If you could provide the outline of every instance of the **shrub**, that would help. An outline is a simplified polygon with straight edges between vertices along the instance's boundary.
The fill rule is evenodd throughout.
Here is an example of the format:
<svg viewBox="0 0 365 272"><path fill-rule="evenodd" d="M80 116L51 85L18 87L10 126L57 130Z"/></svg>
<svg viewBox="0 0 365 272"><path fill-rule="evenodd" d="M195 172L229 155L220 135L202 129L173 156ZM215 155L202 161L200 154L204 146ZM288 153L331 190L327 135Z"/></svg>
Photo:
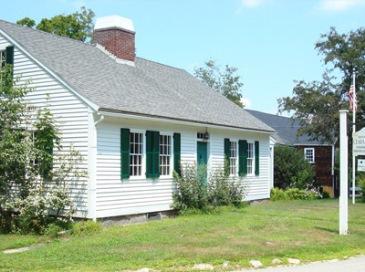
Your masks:
<svg viewBox="0 0 365 272"><path fill-rule="evenodd" d="M186 166L182 171L182 175L181 176L174 172L174 180L176 184L176 190L173 195L173 208L179 211L184 211L190 209L194 209L203 210L208 209L208 199L207 186L206 181L202 178L203 168L196 170L195 167L190 166Z"/></svg>
<svg viewBox="0 0 365 272"><path fill-rule="evenodd" d="M72 204L66 191L62 188L57 188L47 191L45 191L40 187L30 191L30 194L24 199L18 199L14 205L18 210L17 216L15 220L15 230L24 233L33 232L39 234L43 234L49 224L58 224L61 229L62 229L61 225L65 226L72 221L72 215L73 213ZM69 209L65 210L66 206Z"/></svg>
<svg viewBox="0 0 365 272"><path fill-rule="evenodd" d="M102 229L102 225L98 222L93 221L89 220L85 220L87 221L81 221L74 224L73 223L72 232L71 230L72 235L79 235L96 233L101 231Z"/></svg>
<svg viewBox="0 0 365 272"><path fill-rule="evenodd" d="M244 194L244 189L239 181L238 182L231 179L225 175L224 171L218 170L212 174L209 179L208 188L208 201L211 205L216 206L230 205L239 206L241 205Z"/></svg>
<svg viewBox="0 0 365 272"><path fill-rule="evenodd" d="M240 206L244 195L244 189L240 182L241 181L235 181L226 176L223 169L220 169L210 174L208 181L206 177L206 169L202 168L195 169L197 168L191 166L187 166L183 169L181 177L174 172L174 178L176 185L176 190L173 195L173 207L180 212L185 212L188 210L193 210L208 211L217 206L229 205Z"/></svg>
<svg viewBox="0 0 365 272"><path fill-rule="evenodd" d="M280 200L312 200L320 198L319 192L307 190L303 190L296 188L292 188L285 190L278 188L273 188L271 191L271 200L275 201Z"/></svg>
<svg viewBox="0 0 365 272"><path fill-rule="evenodd" d="M58 237L60 232L64 230L62 227L55 223L51 223L53 224L49 224L47 228L45 230L44 234L53 238L54 238Z"/></svg>
<svg viewBox="0 0 365 272"><path fill-rule="evenodd" d="M274 180L275 186L284 189L289 188L310 189L314 188L318 185L314 181L314 170L312 166L305 160L303 154L295 148L284 146L275 146L274 169Z"/></svg>

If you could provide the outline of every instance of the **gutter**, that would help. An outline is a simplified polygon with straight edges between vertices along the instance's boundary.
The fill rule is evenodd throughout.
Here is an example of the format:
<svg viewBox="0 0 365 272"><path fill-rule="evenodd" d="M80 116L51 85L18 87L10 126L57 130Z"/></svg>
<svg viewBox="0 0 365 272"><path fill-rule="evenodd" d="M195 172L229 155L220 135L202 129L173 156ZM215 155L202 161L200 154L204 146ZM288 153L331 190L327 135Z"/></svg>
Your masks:
<svg viewBox="0 0 365 272"><path fill-rule="evenodd" d="M101 117L100 118L94 122L94 125L95 127L104 120L104 115L102 115L102 114L98 112L97 115Z"/></svg>

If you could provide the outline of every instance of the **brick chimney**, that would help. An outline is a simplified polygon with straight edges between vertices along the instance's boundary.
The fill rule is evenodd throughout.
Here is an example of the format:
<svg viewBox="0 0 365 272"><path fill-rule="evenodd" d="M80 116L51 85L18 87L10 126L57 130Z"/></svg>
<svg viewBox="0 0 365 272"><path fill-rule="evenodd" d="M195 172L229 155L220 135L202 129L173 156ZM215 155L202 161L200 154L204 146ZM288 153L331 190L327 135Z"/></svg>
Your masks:
<svg viewBox="0 0 365 272"><path fill-rule="evenodd" d="M134 62L135 60L135 32L134 28L133 23L130 19L119 16L105 16L97 19L95 24L93 36L93 42L102 46L109 52L119 59Z"/></svg>

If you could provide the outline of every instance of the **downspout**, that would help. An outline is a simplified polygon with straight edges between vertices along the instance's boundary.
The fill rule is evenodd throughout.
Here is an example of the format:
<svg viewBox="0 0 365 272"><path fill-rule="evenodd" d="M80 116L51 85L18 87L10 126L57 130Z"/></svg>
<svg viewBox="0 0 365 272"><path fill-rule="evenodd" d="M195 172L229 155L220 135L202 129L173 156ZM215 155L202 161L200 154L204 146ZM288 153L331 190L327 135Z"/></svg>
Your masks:
<svg viewBox="0 0 365 272"><path fill-rule="evenodd" d="M94 122L95 127L104 120L104 115L103 115L99 113L96 114L101 116L100 117L100 118Z"/></svg>

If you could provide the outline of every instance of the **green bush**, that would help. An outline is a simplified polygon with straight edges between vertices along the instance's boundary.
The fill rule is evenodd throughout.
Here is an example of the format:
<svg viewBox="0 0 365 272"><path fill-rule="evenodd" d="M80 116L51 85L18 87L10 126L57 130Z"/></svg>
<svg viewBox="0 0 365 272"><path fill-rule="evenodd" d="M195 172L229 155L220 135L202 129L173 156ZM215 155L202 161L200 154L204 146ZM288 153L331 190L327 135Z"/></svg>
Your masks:
<svg viewBox="0 0 365 272"><path fill-rule="evenodd" d="M314 179L315 175L312 165L307 162L304 158L303 153L294 148L286 146L275 146L274 165L274 183L276 187L283 189L292 188L307 189L311 189L317 187Z"/></svg>
<svg viewBox="0 0 365 272"><path fill-rule="evenodd" d="M278 188L273 188L271 191L271 200L275 201L282 200L312 200L320 198L320 197L319 193L315 191L303 190L296 188L292 188L285 190Z"/></svg>
<svg viewBox="0 0 365 272"><path fill-rule="evenodd" d="M239 181L235 181L231 179L225 175L224 171L217 171L212 174L209 179L208 188L208 202L215 207L218 206L233 205L237 207L241 205L244 194L244 189Z"/></svg>
<svg viewBox="0 0 365 272"><path fill-rule="evenodd" d="M74 224L73 224L71 233L73 234L71 235L79 235L96 233L101 231L102 230L102 226L101 223L89 220L85 220L87 221L81 221Z"/></svg>
<svg viewBox="0 0 365 272"><path fill-rule="evenodd" d="M189 209L193 209L204 210L209 208L207 186L206 181L202 177L205 170L203 167L199 168L197 171L195 167L190 166L186 166L183 170L181 176L174 172L174 180L176 184L176 190L173 195L173 208L179 211L185 211Z"/></svg>
<svg viewBox="0 0 365 272"><path fill-rule="evenodd" d="M236 182L225 175L223 169L220 169L209 175L209 179L207 181L206 172L206 168L200 167L196 168L191 166L186 166L183 170L181 176L175 173L174 174L174 180L176 184L176 190L173 195L173 208L177 210L181 213L189 210L210 211L212 208L220 206L229 205L240 206L244 195L244 190L239 181Z"/></svg>
<svg viewBox="0 0 365 272"><path fill-rule="evenodd" d="M58 237L60 232L64 230L62 227L57 224L53 223L49 224L44 233L44 234L53 238L54 238Z"/></svg>

